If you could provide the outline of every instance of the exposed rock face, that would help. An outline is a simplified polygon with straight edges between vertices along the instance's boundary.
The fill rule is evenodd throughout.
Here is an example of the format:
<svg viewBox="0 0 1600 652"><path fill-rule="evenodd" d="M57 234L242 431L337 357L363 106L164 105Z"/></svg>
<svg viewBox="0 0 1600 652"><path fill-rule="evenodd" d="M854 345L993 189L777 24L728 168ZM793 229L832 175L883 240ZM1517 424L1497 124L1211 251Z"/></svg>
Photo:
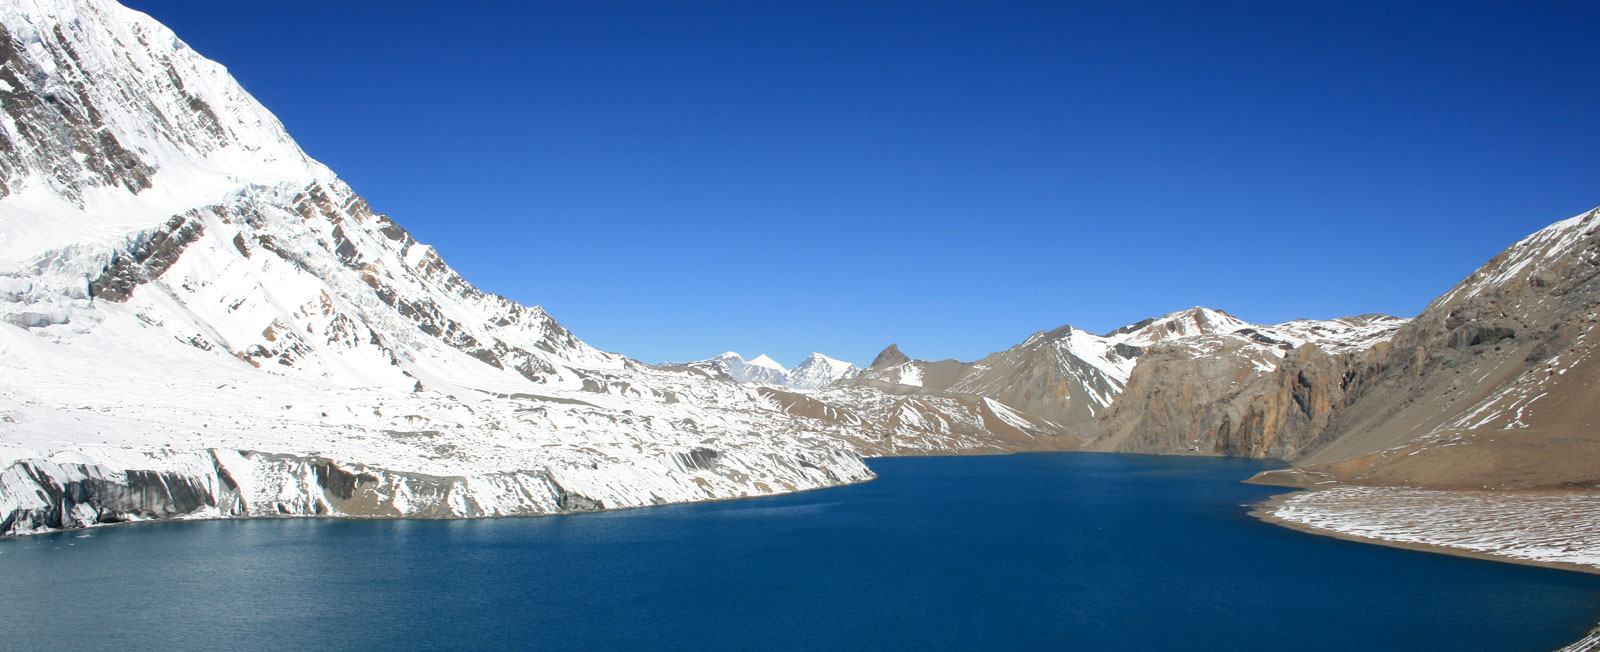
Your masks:
<svg viewBox="0 0 1600 652"><path fill-rule="evenodd" d="M1276 364L1274 355L1237 338L1220 336L1198 341L1161 344L1149 348L1131 374L1127 387L1101 418L1099 436L1090 448L1120 452L1220 454L1231 448L1235 431L1246 421L1255 387L1264 376L1260 370Z"/></svg>
<svg viewBox="0 0 1600 652"><path fill-rule="evenodd" d="M77 201L85 189L100 186L119 186L135 193L149 187L154 167L122 143L113 131L105 130L106 118L97 100L87 92L87 86L109 81L84 68L78 51L85 43L68 37L60 25L44 27L61 47L51 50L47 58L37 60L24 54L29 40L38 38L37 34L13 34L10 28L0 24L0 105L11 128L0 129L0 197L15 190L30 169L52 169L49 181L62 195ZM168 63L160 82L175 77ZM40 85L40 79L55 82Z"/></svg>
<svg viewBox="0 0 1600 652"><path fill-rule="evenodd" d="M954 391L990 397L1022 411L1068 425L1090 421L1120 390L1125 378L1121 377L1119 365L1132 360L1111 349L1100 351L1091 360L1078 353L1088 335L1069 326L1032 338L1015 348L981 359L950 388Z"/></svg>
<svg viewBox="0 0 1600 652"><path fill-rule="evenodd" d="M1335 411L1345 400L1343 383L1349 361L1331 356L1315 345L1305 344L1296 348L1282 359L1267 381L1267 387L1254 398L1238 427L1221 439L1227 443L1222 453L1233 456L1291 458L1296 456L1325 430Z"/></svg>
<svg viewBox="0 0 1600 652"><path fill-rule="evenodd" d="M1098 450L1161 454L1186 453L1244 457L1293 458L1324 431L1335 409L1343 403L1342 381L1347 362L1310 343L1300 345L1280 359L1235 337L1218 338L1155 346L1133 371L1127 390L1101 418L1100 437L1090 446Z"/></svg>
<svg viewBox="0 0 1600 652"><path fill-rule="evenodd" d="M1297 469L1266 474L1262 481L1295 483L1335 481L1444 487L1600 487L1600 414L1588 408L1600 402L1600 362L1596 362L1594 328L1600 321L1600 213L1599 209L1553 225L1515 244L1436 301L1412 322L1374 314L1327 321L1300 320L1269 326L1248 324L1222 313L1195 308L1093 337L1067 327L1032 337L1019 346L972 363L911 361L892 346L854 384L900 394L968 394L986 396L1085 436L1083 448L1124 452L1272 457L1299 461Z"/></svg>
<svg viewBox="0 0 1600 652"><path fill-rule="evenodd" d="M114 255L108 265L89 285L89 297L118 302L126 301L134 288L158 277L177 260L184 248L203 233L204 227L197 214L173 217L147 237L139 239L139 244L125 253Z"/></svg>
<svg viewBox="0 0 1600 652"><path fill-rule="evenodd" d="M1600 399L1600 366L1595 362L1593 330L1600 314L1600 213L1599 209L1550 226L1511 246L1437 300L1394 336L1392 345L1363 356L1347 382L1345 403L1297 471L1271 474L1266 480L1300 482L1331 478L1354 483L1468 487L1592 486L1600 482L1600 421L1592 408Z"/></svg>

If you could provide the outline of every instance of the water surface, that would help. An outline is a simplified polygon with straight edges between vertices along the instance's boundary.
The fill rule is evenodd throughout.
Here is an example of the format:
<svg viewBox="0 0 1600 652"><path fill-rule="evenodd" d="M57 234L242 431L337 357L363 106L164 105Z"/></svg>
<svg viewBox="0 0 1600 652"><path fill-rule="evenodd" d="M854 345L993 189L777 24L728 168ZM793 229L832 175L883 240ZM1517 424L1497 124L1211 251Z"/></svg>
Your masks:
<svg viewBox="0 0 1600 652"><path fill-rule="evenodd" d="M1513 650L1547 651L1577 638L1600 618L1600 576L1392 549L1310 535L1258 522L1243 508L1281 490L1237 483L1267 466L1255 461L1085 454L871 460L881 479L862 485L770 498L547 518L452 521L272 520L145 524L0 541L0 649L431 649L460 648L748 650L767 649L858 649Z"/></svg>

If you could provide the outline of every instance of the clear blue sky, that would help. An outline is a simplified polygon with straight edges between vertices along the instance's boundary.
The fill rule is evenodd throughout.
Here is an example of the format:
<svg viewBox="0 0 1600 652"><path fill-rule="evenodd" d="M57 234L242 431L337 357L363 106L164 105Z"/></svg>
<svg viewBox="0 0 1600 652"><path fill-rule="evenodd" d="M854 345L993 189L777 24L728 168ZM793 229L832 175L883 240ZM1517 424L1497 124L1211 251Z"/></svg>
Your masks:
<svg viewBox="0 0 1600 652"><path fill-rule="evenodd" d="M1198 304L1258 322L1376 312L1410 316L1516 238L1600 204L1600 4L1582 3L1076 3L805 2L451 3L129 0L231 71L316 156L482 288L544 307L588 342L647 361L705 358L730 349L793 364L813 349L863 365L891 341L914 357L973 359L1065 322L1096 332Z"/></svg>

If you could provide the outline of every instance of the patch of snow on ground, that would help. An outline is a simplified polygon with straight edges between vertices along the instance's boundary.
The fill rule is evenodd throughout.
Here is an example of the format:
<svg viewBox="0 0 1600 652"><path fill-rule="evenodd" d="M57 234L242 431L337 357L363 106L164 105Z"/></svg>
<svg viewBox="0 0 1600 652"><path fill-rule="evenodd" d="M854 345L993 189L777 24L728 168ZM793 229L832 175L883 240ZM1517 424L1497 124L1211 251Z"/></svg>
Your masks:
<svg viewBox="0 0 1600 652"><path fill-rule="evenodd" d="M1377 487L1345 487L1296 493L1270 512L1277 518L1319 530L1388 542L1431 545L1533 562L1576 564L1600 569L1600 500L1591 492L1569 491L1459 491Z"/></svg>

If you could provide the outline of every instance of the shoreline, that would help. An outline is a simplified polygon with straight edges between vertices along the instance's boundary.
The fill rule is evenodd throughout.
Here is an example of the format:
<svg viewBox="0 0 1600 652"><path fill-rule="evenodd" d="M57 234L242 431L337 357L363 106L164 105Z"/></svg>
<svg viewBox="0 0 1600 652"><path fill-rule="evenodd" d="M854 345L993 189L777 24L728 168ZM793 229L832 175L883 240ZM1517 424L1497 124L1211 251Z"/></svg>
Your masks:
<svg viewBox="0 0 1600 652"><path fill-rule="evenodd" d="M1600 566L1566 562L1540 561L1436 544L1392 540L1365 536L1316 527L1278 517L1274 512L1290 498L1307 491L1322 491L1322 488L1300 488L1296 490L1272 496L1265 501L1249 506L1248 515L1266 523L1310 534L1335 538L1349 541L1431 553L1491 561L1541 567L1600 576Z"/></svg>

